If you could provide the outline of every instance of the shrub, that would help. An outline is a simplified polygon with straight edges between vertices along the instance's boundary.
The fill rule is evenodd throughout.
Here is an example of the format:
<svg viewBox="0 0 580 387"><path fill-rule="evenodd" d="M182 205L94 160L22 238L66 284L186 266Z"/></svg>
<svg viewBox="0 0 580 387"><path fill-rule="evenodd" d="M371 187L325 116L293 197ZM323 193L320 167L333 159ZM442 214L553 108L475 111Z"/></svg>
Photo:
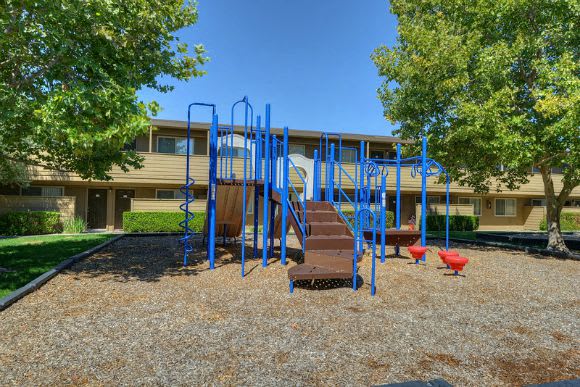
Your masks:
<svg viewBox="0 0 580 387"><path fill-rule="evenodd" d="M184 212L123 212L123 228L125 232L179 232L183 231L179 224L184 218ZM193 232L199 232L203 231L205 219L205 212L194 212L194 218L188 223Z"/></svg>
<svg viewBox="0 0 580 387"><path fill-rule="evenodd" d="M580 213L568 212L561 212L560 223L561 231L575 231L580 230ZM547 221L545 217L540 223L540 230L547 231Z"/></svg>
<svg viewBox="0 0 580 387"><path fill-rule="evenodd" d="M62 222L63 224L63 233L72 234L82 233L86 231L87 227L87 223L86 222L83 218L79 217L75 217L73 218L66 219Z"/></svg>
<svg viewBox="0 0 580 387"><path fill-rule="evenodd" d="M477 216L449 215L449 231L474 231L478 229L479 225L479 219ZM446 218L445 215L427 215L427 231L445 231Z"/></svg>
<svg viewBox="0 0 580 387"><path fill-rule="evenodd" d="M28 211L24 212L11 212L0 215L0 235L36 235L56 233L60 232L62 229L62 225L60 219L60 213L52 211Z"/></svg>

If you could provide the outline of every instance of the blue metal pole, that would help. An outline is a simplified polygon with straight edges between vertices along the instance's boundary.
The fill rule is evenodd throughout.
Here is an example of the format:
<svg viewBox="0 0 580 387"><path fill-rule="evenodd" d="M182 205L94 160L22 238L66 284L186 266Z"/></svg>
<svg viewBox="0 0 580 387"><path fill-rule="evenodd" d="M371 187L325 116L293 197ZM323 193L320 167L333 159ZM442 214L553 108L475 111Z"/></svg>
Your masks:
<svg viewBox="0 0 580 387"><path fill-rule="evenodd" d="M421 213L421 245L426 247L426 229L427 195L427 173L426 169L427 147L427 137L423 135L422 140L421 165L422 178ZM422 258L423 261L426 261L426 254L424 254Z"/></svg>
<svg viewBox="0 0 580 387"><path fill-rule="evenodd" d="M328 177L328 181L327 185L329 193L329 201L334 204L334 163L335 151L335 147L334 143L331 143L330 148L330 153L329 155L330 163L327 163Z"/></svg>
<svg viewBox="0 0 580 387"><path fill-rule="evenodd" d="M446 234L445 247L447 251L449 248L449 202L450 194L449 196L450 181L449 177L446 173Z"/></svg>
<svg viewBox="0 0 580 387"><path fill-rule="evenodd" d="M244 142L243 183L243 192L242 215L242 235L241 258L241 271L242 279L245 275L245 258L246 236L247 203L247 164L248 156L247 147L247 143L248 115L248 100L245 96L245 110L244 133Z"/></svg>
<svg viewBox="0 0 580 387"><path fill-rule="evenodd" d="M400 217L401 207L401 144L398 143L396 146L396 162L397 160L396 169L396 229L400 231L401 221Z"/></svg>
<svg viewBox="0 0 580 387"><path fill-rule="evenodd" d="M372 260L371 271L372 269L371 278L371 296L374 296L376 291L376 218L374 214L373 213L372 219L373 217L373 240L371 246L372 244Z"/></svg>
<svg viewBox="0 0 580 387"><path fill-rule="evenodd" d="M263 207L263 217L262 221L263 225L263 233L262 237L263 241L262 262L263 267L267 267L268 253L268 229L269 215L268 217L269 209L269 190L271 189L270 170L270 104L266 104L265 127L265 143L264 148L265 152L264 169L264 184Z"/></svg>
<svg viewBox="0 0 580 387"><path fill-rule="evenodd" d="M380 244L381 242L381 263L385 262L386 235L386 201L387 197L386 192L386 175L382 173L381 178L381 195L380 199L381 203L380 212L380 221L381 239Z"/></svg>
<svg viewBox="0 0 580 387"><path fill-rule="evenodd" d="M215 228L216 224L216 208L217 186L217 146L218 116L214 114L210 134L210 165L209 188L209 194L208 201L209 199L208 214L208 259L210 263L210 270L213 270L215 266L215 240L216 232Z"/></svg>
<svg viewBox="0 0 580 387"><path fill-rule="evenodd" d="M365 196L364 187L365 182L364 177L365 173L364 171L365 155L364 157L365 151L365 144L363 140L360 143L361 154L360 152L360 169L359 192L359 200L358 204L359 210L366 207L364 204L366 200ZM363 241L361 237L363 232L362 231L359 223L358 232L360 235L356 236L359 243L358 247L358 251L362 253L363 249ZM356 218L355 221L359 221ZM361 203L363 204L361 207Z"/></svg>
<svg viewBox="0 0 580 387"><path fill-rule="evenodd" d="M256 258L258 255L258 238L259 216L259 186L255 183L254 190L254 219L253 224L254 228L253 233L253 258ZM255 153L256 159L254 164L256 169L255 174L255 180L258 181L261 177L261 118L259 114L257 117L256 142Z"/></svg>
<svg viewBox="0 0 580 387"><path fill-rule="evenodd" d="M283 146L284 150L283 169L283 187L282 196L281 239L281 264L286 266L286 241L287 227L288 205L288 184L289 176L288 133L288 127L284 127L284 139Z"/></svg>
<svg viewBox="0 0 580 387"><path fill-rule="evenodd" d="M271 183L273 187L278 188L277 171L277 158L278 160L276 135L272 135L272 145L271 156L272 160L271 173L272 174ZM270 222L269 229L270 235L269 258L273 257L274 253L274 237L275 215L276 203L272 201L271 205L270 214Z"/></svg>
<svg viewBox="0 0 580 387"><path fill-rule="evenodd" d="M318 151L316 148L314 151L314 167L313 188L313 200L315 201L319 201L319 189L320 191L319 182L319 168L318 155Z"/></svg>

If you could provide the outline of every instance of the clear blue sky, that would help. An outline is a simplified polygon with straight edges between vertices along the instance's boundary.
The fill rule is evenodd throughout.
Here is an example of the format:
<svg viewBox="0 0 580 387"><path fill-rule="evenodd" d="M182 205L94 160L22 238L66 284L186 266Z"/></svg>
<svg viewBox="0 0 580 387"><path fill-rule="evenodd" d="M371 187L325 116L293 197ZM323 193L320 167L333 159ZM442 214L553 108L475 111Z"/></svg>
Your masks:
<svg viewBox="0 0 580 387"><path fill-rule="evenodd" d="M176 89L167 95L144 89L139 94L144 101L155 99L164 109L157 118L186 120L189 102L209 102L217 104L221 122L229 122L231 104L245 95L249 97L254 109L263 115L265 102L272 103L272 126L279 127L287 125L291 128L388 135L394 127L383 118L381 105L375 92L382 82L370 57L373 49L382 44L392 45L396 38L396 18L389 13L387 0L291 0L199 0L199 23L178 33L182 40L189 44L204 43L211 61L204 66L207 76L184 82L169 81ZM199 111L193 115L193 121L209 121L208 111Z"/></svg>

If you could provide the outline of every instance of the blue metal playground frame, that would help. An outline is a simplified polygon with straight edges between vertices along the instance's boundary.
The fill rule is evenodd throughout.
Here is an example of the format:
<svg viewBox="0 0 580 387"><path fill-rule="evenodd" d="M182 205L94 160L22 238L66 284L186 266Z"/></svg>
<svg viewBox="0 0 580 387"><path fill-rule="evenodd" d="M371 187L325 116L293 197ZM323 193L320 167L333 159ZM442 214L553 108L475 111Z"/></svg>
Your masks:
<svg viewBox="0 0 580 387"><path fill-rule="evenodd" d="M184 246L183 261L184 266L188 264L188 255L192 251L191 240L193 233L189 225L195 215L188 209L194 199L190 189L195 182L190 176L191 111L193 106L212 107L212 116L209 138L209 169L207 205L207 255L211 271L215 268L216 216L217 189L219 184L239 184L243 185L241 245L241 275L245 278L247 206L248 185L254 186L253 257L258 258L259 197L262 193L262 266L266 268L269 259L274 256L275 223L278 207L281 225L280 258L282 266L287 264L287 248L286 243L288 216L292 216L301 234L303 254L305 250L307 233L307 204L308 180L289 156L288 137L288 127L284 127L282 140L271 134L271 105L266 103L264 126L262 130L262 116L257 114L254 128L254 110L248 98L244 97L232 105L230 125L220 125L216 105L207 103L192 103L188 107L186 174L185 183L181 188L186 200L180 207L184 213L184 219L180 224L185 233L180 239ZM357 259L365 250L365 245L372 250L371 283L371 295L375 294L376 239L377 231L381 232L380 263L385 263L386 238L387 180L390 167L396 170L396 189L395 230L401 230L401 178L402 168L410 168L411 177L421 176L421 245L426 246L427 177L444 175L446 184L446 227L445 249L449 249L449 176L444 168L436 161L427 157L427 138L423 135L421 156L401 158L401 144L396 145L396 159L365 158L365 141L360 141L360 148L344 146L341 133L322 133L319 142L319 148L314 151L313 201L321 201L323 164L325 184L324 199L332 204L353 234L355 242L353 252L353 291L357 288ZM243 124L236 128L243 128L243 153L234 143L236 106L243 104ZM346 150L354 153L356 163L354 177L349 173L343 164L343 155ZM234 170L240 160L243 165L243 177L239 179ZM291 180L291 175L297 175L298 186ZM353 193L349 194L345 186L354 187ZM372 240L364 238L365 233L372 235ZM395 253L399 255L399 248L395 245Z"/></svg>

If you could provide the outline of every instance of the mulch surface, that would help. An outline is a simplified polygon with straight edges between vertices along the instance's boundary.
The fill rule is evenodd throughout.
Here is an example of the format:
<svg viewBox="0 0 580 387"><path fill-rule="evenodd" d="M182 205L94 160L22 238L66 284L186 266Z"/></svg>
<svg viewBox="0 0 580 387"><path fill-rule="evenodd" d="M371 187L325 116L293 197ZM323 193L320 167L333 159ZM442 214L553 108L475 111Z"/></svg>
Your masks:
<svg viewBox="0 0 580 387"><path fill-rule="evenodd" d="M435 252L429 252L426 264L415 266L409 258L390 258L385 265L377 264L377 296L370 297L370 257L365 257L359 269L362 284L357 292L352 292L350 280L298 285L293 296L288 293L287 269L274 259L263 269L259 258L246 261L246 277L241 279L238 247L217 247L218 260L215 271L209 271L204 248L197 247L190 266L181 267L182 253L175 237L126 237L68 270L0 314L0 384L200 384L237 385L362 385L442 378L455 385L520 385L580 377L580 350L578 322L580 315L580 262L539 257L521 252L482 247L456 245L452 246L470 259L462 277L447 276ZM289 255L298 257L295 240Z"/></svg>

